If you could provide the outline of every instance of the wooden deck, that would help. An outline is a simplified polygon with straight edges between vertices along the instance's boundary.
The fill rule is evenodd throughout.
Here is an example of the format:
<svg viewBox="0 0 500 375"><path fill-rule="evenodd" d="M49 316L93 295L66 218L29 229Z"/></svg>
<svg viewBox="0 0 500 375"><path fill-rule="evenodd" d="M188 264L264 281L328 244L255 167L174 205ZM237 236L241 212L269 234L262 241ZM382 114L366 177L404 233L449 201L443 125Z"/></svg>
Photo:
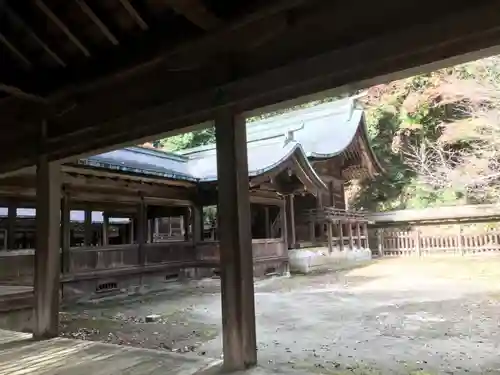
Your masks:
<svg viewBox="0 0 500 375"><path fill-rule="evenodd" d="M217 362L212 359L190 355L182 355L174 353L143 349L93 342L60 338L44 341L33 341L30 334L0 330L0 375L90 375L160 375L168 374L175 375L204 374L209 370L213 371L212 365Z"/></svg>

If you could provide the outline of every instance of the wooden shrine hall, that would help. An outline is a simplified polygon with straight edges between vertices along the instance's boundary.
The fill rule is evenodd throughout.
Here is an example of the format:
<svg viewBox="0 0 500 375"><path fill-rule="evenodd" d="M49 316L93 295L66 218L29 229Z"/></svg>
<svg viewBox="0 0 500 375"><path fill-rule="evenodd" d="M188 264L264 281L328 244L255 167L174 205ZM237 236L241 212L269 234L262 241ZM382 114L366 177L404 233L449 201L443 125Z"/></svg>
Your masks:
<svg viewBox="0 0 500 375"><path fill-rule="evenodd" d="M218 204L216 145L206 145L176 154L142 147L128 147L62 165L61 212L61 252L62 296L67 301L91 294L132 289L141 286L153 287L165 279L209 276L220 271L219 242L205 239L202 233L205 221L203 215L204 208ZM287 249L327 244L331 252L333 244L332 229L341 235L334 238L340 250L347 250L362 246L361 239L367 240L366 223L361 214L345 211L344 182L355 177L369 178L382 171L368 142L362 109L353 97L292 112L266 120L248 123L247 130L252 248L255 277L271 273L287 274L288 262ZM0 235L5 249L32 249L36 241L34 227L36 190L34 175L28 172L0 180L0 202L5 205L4 220L0 222ZM9 250L1 260L0 282L31 286L33 274L33 252L22 251L17 256ZM176 237L163 226L175 218L180 230ZM327 215L333 209L338 214L334 219Z"/></svg>
<svg viewBox="0 0 500 375"><path fill-rule="evenodd" d="M218 189L218 230L222 300L224 364L226 370L240 370L257 364L253 282L253 261L250 201L255 189L251 185L295 198L283 205L287 215L301 188L305 198L320 190L329 198L327 184L311 150L292 147L293 139L285 137L293 170L289 176L287 168L274 176L273 181L258 181L262 175L249 152L247 157L245 118L316 98L356 89L496 53L500 40L500 1L382 1L342 2L326 0L164 0L139 0L79 1L38 0L28 1L0 0L0 120L3 132L0 141L0 174L12 180L6 185L6 196L21 196L7 187L22 185L24 197L12 205L30 205L36 189L36 240L34 256L34 338L41 339L55 337L58 332L59 291L61 282L60 248L68 249L68 230L61 236L61 212L66 226L69 209L84 210L84 225L89 229L90 203L99 203L106 215L121 216L124 212L113 213L118 199L123 210L125 196L129 197L127 217L134 215L135 240L144 248L158 245L147 241L147 223L150 218L174 215L164 211L164 191L175 192L176 202L192 202L188 209L196 237L196 199L214 200L213 185ZM140 167L123 180L120 169L108 170L78 163L93 155L200 127L215 124L217 155L212 157L211 167L201 165L196 178L208 177L202 185L210 188L198 190L196 181L169 178L166 187L161 175L148 175L146 184ZM120 192L112 202L100 199L109 195L110 180ZM286 231L288 246L303 237L297 223L295 236ZM178 163L187 173L195 163L180 158ZM308 237L322 236L322 229L313 230L304 230ZM149 255L140 250L133 262L142 262ZM180 207L187 216L187 207L170 201L167 208ZM410 17L424 9L433 9L424 17ZM209 171L217 164L217 185ZM136 194L146 185L149 193L145 195ZM12 224L15 210L11 208L8 222ZM62 269L68 268L63 252ZM299 140L299 129L292 136Z"/></svg>

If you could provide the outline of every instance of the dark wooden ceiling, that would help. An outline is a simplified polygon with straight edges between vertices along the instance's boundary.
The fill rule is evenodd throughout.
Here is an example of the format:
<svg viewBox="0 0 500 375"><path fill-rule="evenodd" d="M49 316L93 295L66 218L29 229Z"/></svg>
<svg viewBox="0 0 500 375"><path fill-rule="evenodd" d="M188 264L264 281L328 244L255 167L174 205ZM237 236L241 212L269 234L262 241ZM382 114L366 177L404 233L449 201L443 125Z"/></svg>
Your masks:
<svg viewBox="0 0 500 375"><path fill-rule="evenodd" d="M449 59L500 44L500 0L387 0L350 2L338 0L0 0L0 173L35 164L37 153L44 152L53 160L67 159L85 153L157 134L211 119L218 109L231 107L235 110L247 110L331 88L373 83L396 77L390 74L437 61ZM41 144L42 128L46 129L46 136ZM479 57L476 53L465 58Z"/></svg>

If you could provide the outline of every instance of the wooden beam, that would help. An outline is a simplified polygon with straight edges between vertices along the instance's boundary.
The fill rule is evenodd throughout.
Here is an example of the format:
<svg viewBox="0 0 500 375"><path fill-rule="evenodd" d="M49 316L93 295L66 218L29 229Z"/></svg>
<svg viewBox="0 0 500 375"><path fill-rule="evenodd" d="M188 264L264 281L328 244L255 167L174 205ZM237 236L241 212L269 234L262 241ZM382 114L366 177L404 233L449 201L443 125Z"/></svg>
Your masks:
<svg viewBox="0 0 500 375"><path fill-rule="evenodd" d="M82 166L81 167L77 166L63 165L62 168L63 172L74 175L85 176L90 176L115 180L131 181L138 182L142 185L145 183L163 186L165 185L187 187L195 187L196 185L195 181L172 180L160 177L148 176L143 175L114 172L108 170L95 168L86 168ZM67 183L72 183L69 179L64 181ZM74 180L75 184L76 184L78 180ZM74 178L79 176L71 176Z"/></svg>
<svg viewBox="0 0 500 375"><path fill-rule="evenodd" d="M20 27L21 27L30 38L43 49L48 56L61 67L66 67L66 63L61 59L59 55L52 50L43 40L36 35L36 34L17 13L12 10L11 8L4 4L4 10L11 19Z"/></svg>
<svg viewBox="0 0 500 375"><path fill-rule="evenodd" d="M7 85L0 83L0 92L4 92L14 97L22 99L39 103L46 103L47 101L46 99L38 95L28 93L18 88L18 87Z"/></svg>
<svg viewBox="0 0 500 375"><path fill-rule="evenodd" d="M146 22L145 22L141 16L128 0L120 0L120 2L125 9L134 20L140 27L144 31L149 29L149 27Z"/></svg>
<svg viewBox="0 0 500 375"><path fill-rule="evenodd" d="M25 68L31 68L32 64L30 60L11 43L7 38L7 37L0 33L0 41L18 60L22 62Z"/></svg>
<svg viewBox="0 0 500 375"><path fill-rule="evenodd" d="M398 67L412 68L431 61L429 54L429 42L440 46L439 51L444 52L443 46L446 46L446 56L454 56L461 51L467 50L466 45L437 30L442 30L443 22L427 25L420 25L395 34L376 36L364 42L318 54L310 58L297 59L283 67L272 68L269 64L262 62L269 70L259 71L253 68L251 74L242 73L235 79L230 82L219 82L207 90L196 90L186 96L175 93L175 99L169 100L164 96L165 103L148 110L143 109L131 114L102 123L86 135L94 140L93 147L102 147L107 143L123 142L123 139L140 138L209 119L219 107L236 106L240 109L250 109L318 91L337 87L338 91L349 88L345 85L357 81L360 86L375 84L417 73L419 69L397 74L388 74ZM467 22L468 17L486 17L485 8L466 14L452 15L444 21L447 29L472 27L472 23ZM485 45L489 39L480 39L478 33L468 29L467 41L473 40L481 45ZM491 32L496 30L498 19L492 20L490 15L487 24ZM144 126L135 128L132 136L130 128L132 123L140 123ZM370 56L370 64L360 61L359 56ZM409 38L419 48L412 48L404 39ZM78 145L77 139L81 139L81 134L74 135L76 141L64 143ZM295 77L294 82L290 82L290 77ZM104 143L105 135L110 138ZM96 125L100 121L91 121ZM184 87L194 87L189 84Z"/></svg>
<svg viewBox="0 0 500 375"><path fill-rule="evenodd" d="M79 5L81 9L91 20L99 29L104 36L114 45L119 45L119 41L108 28L100 19L94 12L87 3L83 0L74 0Z"/></svg>
<svg viewBox="0 0 500 375"><path fill-rule="evenodd" d="M68 38L86 57L90 57L90 52L82 43L59 18L42 0L35 0L35 3L42 12L62 31Z"/></svg>
<svg viewBox="0 0 500 375"><path fill-rule="evenodd" d="M59 311L60 265L59 243L60 239L60 207L61 199L60 166L49 161L46 154L40 154L37 165L37 195L36 238L34 289L35 302L33 335L35 339L46 339L58 336Z"/></svg>
<svg viewBox="0 0 500 375"><path fill-rule="evenodd" d="M216 16L199 0L166 0L169 6L176 12L184 16L191 22L202 29L207 30L212 30L218 27L222 24L221 20Z"/></svg>
<svg viewBox="0 0 500 375"><path fill-rule="evenodd" d="M220 243L220 254L223 342L224 367L227 372L243 370L256 364L257 360L254 296L252 244L251 233L246 134L245 118L228 111L219 112L215 122L216 132L218 183L218 224Z"/></svg>

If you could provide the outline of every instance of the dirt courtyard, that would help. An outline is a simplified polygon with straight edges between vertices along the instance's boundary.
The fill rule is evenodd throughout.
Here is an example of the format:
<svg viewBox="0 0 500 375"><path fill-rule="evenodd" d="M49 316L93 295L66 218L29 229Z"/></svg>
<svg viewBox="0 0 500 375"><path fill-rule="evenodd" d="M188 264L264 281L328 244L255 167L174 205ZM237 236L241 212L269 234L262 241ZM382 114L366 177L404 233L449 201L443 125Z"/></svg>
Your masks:
<svg viewBox="0 0 500 375"><path fill-rule="evenodd" d="M500 374L500 257L486 255L481 257L410 259L383 259L357 269L313 275L269 279L256 282L255 290L259 360L260 366L269 372L307 374ZM79 306L62 313L62 335L70 337L179 352L191 352L208 357L221 358L221 320L219 282L215 278L183 284L170 282L164 292ZM158 313L157 321L145 323L145 316Z"/></svg>

